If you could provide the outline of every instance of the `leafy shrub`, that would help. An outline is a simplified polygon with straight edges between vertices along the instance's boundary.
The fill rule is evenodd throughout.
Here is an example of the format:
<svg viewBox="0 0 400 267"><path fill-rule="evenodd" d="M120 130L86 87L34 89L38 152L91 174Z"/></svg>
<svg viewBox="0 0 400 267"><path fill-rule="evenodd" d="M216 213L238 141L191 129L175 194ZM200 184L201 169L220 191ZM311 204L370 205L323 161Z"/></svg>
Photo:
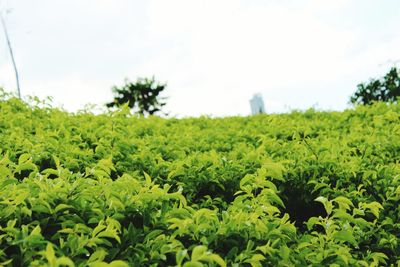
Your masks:
<svg viewBox="0 0 400 267"><path fill-rule="evenodd" d="M95 116L86 110L73 115L51 107L48 102L32 99L28 105L3 93L0 108L0 265L9 266L304 266L375 266L400 264L400 210L398 204L400 200L400 107L396 104L379 103L341 112L295 112L288 114L247 117L182 119L138 118L125 109Z"/></svg>

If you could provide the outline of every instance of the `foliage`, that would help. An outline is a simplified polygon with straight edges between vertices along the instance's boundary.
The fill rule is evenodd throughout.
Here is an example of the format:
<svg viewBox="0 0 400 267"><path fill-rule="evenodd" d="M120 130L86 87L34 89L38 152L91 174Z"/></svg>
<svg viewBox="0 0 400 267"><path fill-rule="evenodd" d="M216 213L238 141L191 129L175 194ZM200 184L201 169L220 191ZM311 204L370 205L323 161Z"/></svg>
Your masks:
<svg viewBox="0 0 400 267"><path fill-rule="evenodd" d="M152 115L158 112L160 112L162 107L166 104L161 97L160 99L160 93L164 90L166 86L165 84L161 84L155 81L154 76L150 79L146 78L138 78L135 83L130 82L129 80L125 80L125 84L123 86L119 87L114 86L112 89L115 95L113 102L106 104L107 107L119 107L125 104L127 104L131 109L135 109L138 113L143 115L147 114Z"/></svg>
<svg viewBox="0 0 400 267"><path fill-rule="evenodd" d="M393 102L397 100L397 97L400 97L400 73L395 66L381 79L372 79L368 84L362 83L357 85L357 90L354 94L350 99L351 102L360 104L369 105L376 101Z"/></svg>
<svg viewBox="0 0 400 267"><path fill-rule="evenodd" d="M48 102L34 98L27 104L3 94L0 109L0 265L9 266L295 266L398 266L400 262L400 207L400 105L379 103L341 112L294 112L289 114L223 118L167 119L156 117L143 118L132 115L127 107L106 114L94 115L89 111L70 114L51 107Z"/></svg>

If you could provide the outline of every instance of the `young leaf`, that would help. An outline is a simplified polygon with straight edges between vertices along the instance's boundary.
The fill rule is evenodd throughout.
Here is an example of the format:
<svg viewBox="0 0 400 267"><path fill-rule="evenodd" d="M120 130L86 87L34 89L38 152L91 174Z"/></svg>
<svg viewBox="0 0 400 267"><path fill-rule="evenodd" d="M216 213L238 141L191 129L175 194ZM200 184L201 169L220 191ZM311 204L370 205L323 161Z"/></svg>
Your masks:
<svg viewBox="0 0 400 267"><path fill-rule="evenodd" d="M333 234L335 235L333 235L336 240L348 242L353 245L356 246L358 245L356 240L353 235L351 231L347 230L342 230L340 231Z"/></svg>

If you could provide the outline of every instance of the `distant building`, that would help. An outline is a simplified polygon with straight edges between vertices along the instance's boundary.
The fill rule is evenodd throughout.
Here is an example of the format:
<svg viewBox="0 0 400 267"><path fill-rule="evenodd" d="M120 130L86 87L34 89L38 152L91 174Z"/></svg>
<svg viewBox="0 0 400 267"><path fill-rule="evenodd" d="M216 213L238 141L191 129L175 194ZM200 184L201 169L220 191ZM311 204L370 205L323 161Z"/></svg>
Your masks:
<svg viewBox="0 0 400 267"><path fill-rule="evenodd" d="M264 103L262 97L262 95L258 93L257 95L256 93L250 101L251 108L252 114L253 115L259 114L261 113L265 113L265 108Z"/></svg>

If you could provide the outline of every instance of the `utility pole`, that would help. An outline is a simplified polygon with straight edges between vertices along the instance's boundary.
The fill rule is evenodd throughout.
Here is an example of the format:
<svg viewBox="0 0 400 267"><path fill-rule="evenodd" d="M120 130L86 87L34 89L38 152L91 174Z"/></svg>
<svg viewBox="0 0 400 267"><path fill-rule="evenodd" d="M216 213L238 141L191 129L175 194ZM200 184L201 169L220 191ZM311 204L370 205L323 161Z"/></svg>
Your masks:
<svg viewBox="0 0 400 267"><path fill-rule="evenodd" d="M15 74L16 82L17 86L18 94L19 99L21 99L20 87L19 82L19 78L17 69L12 49L10 40L8 34L6 24L2 14L0 13L0 18L3 28L7 43L11 57L14 70Z"/></svg>

